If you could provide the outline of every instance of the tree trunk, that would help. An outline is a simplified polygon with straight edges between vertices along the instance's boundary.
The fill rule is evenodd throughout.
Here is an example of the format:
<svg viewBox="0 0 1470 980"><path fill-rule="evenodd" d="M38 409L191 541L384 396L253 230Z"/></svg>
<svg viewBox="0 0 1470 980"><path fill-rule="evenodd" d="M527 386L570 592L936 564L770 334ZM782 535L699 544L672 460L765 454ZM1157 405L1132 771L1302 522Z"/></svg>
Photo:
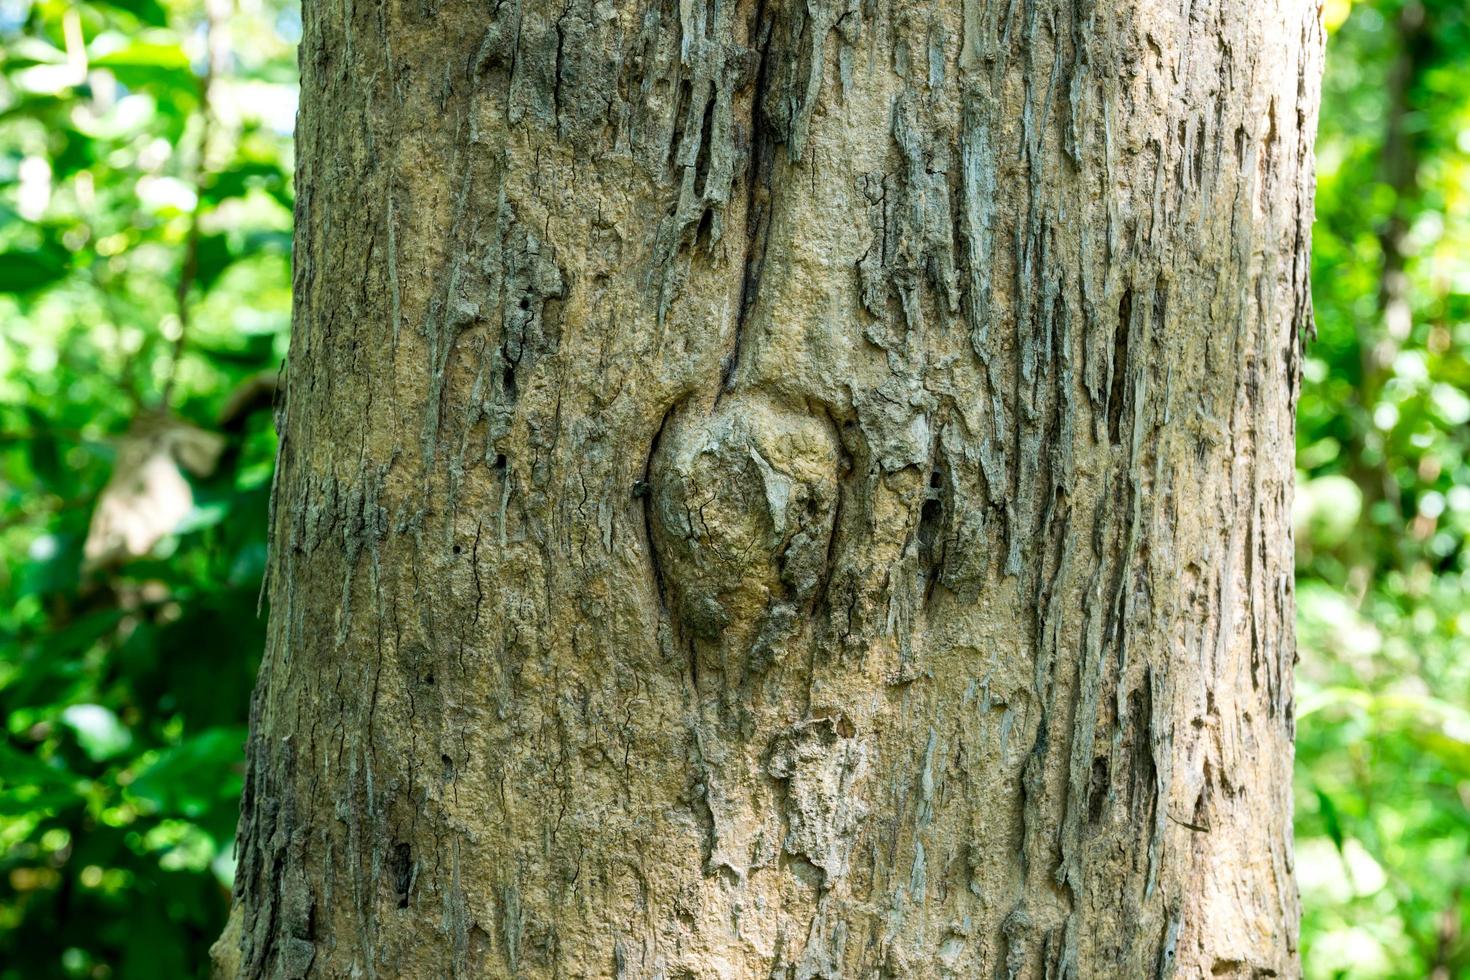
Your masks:
<svg viewBox="0 0 1470 980"><path fill-rule="evenodd" d="M308 3L303 37L294 329L275 498L269 646L254 701L233 922L215 952L224 976L748 978L1295 976L1298 972L1290 825L1293 710L1292 451L1300 343L1310 321L1307 273L1321 32L1311 0L620 0Z"/></svg>

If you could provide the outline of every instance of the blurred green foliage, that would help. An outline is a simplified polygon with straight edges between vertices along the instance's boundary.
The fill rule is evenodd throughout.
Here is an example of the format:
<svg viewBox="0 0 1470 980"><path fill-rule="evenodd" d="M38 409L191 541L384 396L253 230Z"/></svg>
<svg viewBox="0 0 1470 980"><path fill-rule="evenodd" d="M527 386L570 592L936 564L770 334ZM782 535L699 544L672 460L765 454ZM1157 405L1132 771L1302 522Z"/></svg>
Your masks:
<svg viewBox="0 0 1470 980"><path fill-rule="evenodd" d="M264 632L257 610L265 553L266 512L274 450L270 397L286 345L289 319L290 129L294 117L296 6L272 0L110 0L0 0L0 723L0 978L85 977L171 978L207 975L207 951L227 913L246 712Z"/></svg>
<svg viewBox="0 0 1470 980"><path fill-rule="evenodd" d="M1470 746L1470 340L1470 6L1462 0L1336 0L1324 8L1331 32L1318 144L1319 182L1314 249L1314 289L1318 338L1308 349L1299 414L1297 524L1300 665L1298 669L1297 864L1303 895L1305 968L1310 978L1470 978Z"/></svg>
<svg viewBox="0 0 1470 980"><path fill-rule="evenodd" d="M264 621L257 616L274 439L269 407L289 323L290 146L298 8L287 0L0 0L0 722L0 977L199 977L227 909L241 742ZM1307 974L1314 978L1470 977L1470 626L1470 21L1464 0L1328 0L1323 13L1332 32L1319 144L1320 182L1314 264L1318 339L1309 349L1301 398L1298 507L1300 640L1297 817Z"/></svg>

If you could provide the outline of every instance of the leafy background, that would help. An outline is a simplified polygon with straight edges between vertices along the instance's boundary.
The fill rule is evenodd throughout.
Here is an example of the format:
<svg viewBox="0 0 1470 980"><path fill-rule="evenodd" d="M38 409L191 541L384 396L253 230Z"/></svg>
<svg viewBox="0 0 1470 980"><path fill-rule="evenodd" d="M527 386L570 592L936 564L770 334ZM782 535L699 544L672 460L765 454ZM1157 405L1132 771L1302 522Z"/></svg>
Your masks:
<svg viewBox="0 0 1470 980"><path fill-rule="evenodd" d="M258 611L274 440L271 405L289 328L292 127L299 11L291 0L0 0L0 932L0 977L200 977L227 910L244 719L264 631ZM1470 548L1470 6L1462 0L1326 0L1323 12L1331 34L1319 147L1320 180L1314 264L1318 337L1308 350L1299 421L1297 528L1300 655L1296 809L1306 971L1311 978L1470 978Z"/></svg>

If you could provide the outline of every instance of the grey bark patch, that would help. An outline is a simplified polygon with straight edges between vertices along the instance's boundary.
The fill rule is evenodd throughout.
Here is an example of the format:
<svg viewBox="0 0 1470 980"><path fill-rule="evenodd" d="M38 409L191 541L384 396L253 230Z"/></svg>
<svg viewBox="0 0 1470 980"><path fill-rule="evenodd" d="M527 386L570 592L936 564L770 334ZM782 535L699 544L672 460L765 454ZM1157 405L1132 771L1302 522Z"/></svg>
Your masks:
<svg viewBox="0 0 1470 980"><path fill-rule="evenodd" d="M784 809L787 831L782 847L790 854L803 856L823 872L823 887L829 889L848 873L850 856L856 833L867 809L857 790L866 773L866 752L858 739L841 737L835 720L823 718L801 723L777 738L770 751L767 773L787 783Z"/></svg>

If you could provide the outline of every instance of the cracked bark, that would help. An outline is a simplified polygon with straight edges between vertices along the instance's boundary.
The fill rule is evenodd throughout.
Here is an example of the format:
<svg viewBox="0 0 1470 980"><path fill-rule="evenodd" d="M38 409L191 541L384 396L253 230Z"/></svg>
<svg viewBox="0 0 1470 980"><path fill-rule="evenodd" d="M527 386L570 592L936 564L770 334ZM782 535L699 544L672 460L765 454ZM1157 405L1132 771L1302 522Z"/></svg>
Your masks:
<svg viewBox="0 0 1470 980"><path fill-rule="evenodd" d="M968 0L934 5L896 0L503 0L499 4L305 5L293 342L273 512L270 640L252 710L234 918L214 952L229 977L1124 977L1297 975L1297 904L1289 839L1292 714L1291 457L1299 346L1310 322L1306 275L1320 35L1315 5L1294 0Z"/></svg>

